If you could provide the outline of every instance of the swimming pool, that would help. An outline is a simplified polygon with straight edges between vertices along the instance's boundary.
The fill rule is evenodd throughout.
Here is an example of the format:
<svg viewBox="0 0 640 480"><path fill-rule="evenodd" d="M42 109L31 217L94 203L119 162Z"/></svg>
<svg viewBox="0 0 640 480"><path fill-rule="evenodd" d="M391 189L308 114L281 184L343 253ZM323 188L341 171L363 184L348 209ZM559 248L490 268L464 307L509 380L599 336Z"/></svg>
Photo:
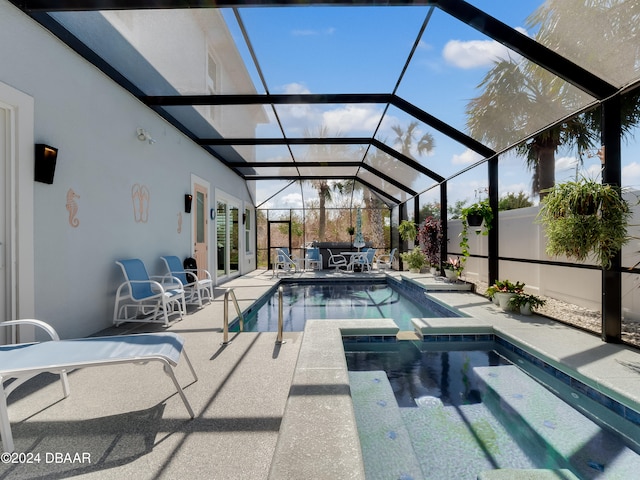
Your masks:
<svg viewBox="0 0 640 480"><path fill-rule="evenodd" d="M634 478L640 466L637 441L640 430L637 425L627 425L621 435L603 427L603 422L611 421L619 429L619 421L610 418L594 405L589 404L585 410L598 413L599 417L588 418L563 400L572 400L584 406L585 396L556 384L542 372L532 377L533 367L519 368L525 361L495 342L463 342L425 345L419 342L398 342L394 344L368 344L344 343L349 372L351 391L365 465L367 479L399 478L406 479L476 479L480 472L500 468L527 469L566 469L581 478ZM539 384L542 380L551 387L546 388Z"/></svg>
<svg viewBox="0 0 640 480"><path fill-rule="evenodd" d="M427 297L422 289L409 289L401 287L400 282L388 283L384 281L364 283L345 282L283 283L283 318L285 331L303 331L306 319L353 319L392 318L400 329L413 331L411 318L442 317L462 316L462 315ZM244 331L277 331L278 317L278 291L274 290L246 316Z"/></svg>

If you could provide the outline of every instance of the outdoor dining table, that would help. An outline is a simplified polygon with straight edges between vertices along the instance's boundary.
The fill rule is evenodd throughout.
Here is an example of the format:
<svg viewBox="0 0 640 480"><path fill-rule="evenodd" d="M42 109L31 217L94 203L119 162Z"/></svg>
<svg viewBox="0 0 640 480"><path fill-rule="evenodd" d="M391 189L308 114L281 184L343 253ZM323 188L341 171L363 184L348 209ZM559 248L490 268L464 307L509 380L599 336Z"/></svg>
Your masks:
<svg viewBox="0 0 640 480"><path fill-rule="evenodd" d="M348 256L351 258L348 262L348 267L347 265L348 270L353 270L355 263L358 259L358 258L362 258L366 257L366 252L362 251L349 251L345 252L340 252L340 254L346 257Z"/></svg>

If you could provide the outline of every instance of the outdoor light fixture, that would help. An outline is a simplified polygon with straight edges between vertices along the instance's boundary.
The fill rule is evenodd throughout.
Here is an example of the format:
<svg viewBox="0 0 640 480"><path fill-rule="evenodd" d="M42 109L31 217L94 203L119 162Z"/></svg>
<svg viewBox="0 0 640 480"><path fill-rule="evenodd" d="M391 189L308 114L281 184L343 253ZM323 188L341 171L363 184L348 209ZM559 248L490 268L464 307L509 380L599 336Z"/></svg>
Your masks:
<svg viewBox="0 0 640 480"><path fill-rule="evenodd" d="M58 149L44 144L35 144L35 160L34 177L35 181L49 184L53 183L57 159Z"/></svg>
<svg viewBox="0 0 640 480"><path fill-rule="evenodd" d="M242 215L242 221L243 225L246 224L247 215L248 214L244 213Z"/></svg>
<svg viewBox="0 0 640 480"><path fill-rule="evenodd" d="M151 136L150 133L143 129L143 128L139 127L138 129L137 127L137 136L138 140L143 141L148 141L149 144L154 144L155 142Z"/></svg>
<svg viewBox="0 0 640 480"><path fill-rule="evenodd" d="M192 199L192 195L190 194L185 194L184 197L184 207L185 213L191 213Z"/></svg>

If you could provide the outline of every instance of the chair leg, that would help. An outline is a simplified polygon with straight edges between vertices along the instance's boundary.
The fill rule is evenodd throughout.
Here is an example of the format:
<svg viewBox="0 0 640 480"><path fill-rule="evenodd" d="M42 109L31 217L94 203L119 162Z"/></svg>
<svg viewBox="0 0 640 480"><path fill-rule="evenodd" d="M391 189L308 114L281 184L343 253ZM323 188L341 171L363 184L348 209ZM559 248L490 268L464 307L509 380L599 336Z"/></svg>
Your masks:
<svg viewBox="0 0 640 480"><path fill-rule="evenodd" d="M0 439L1 437L4 452L12 453L15 448L11 430L11 427L9 419L4 387L0 393ZM3 380L0 376L0 388L3 384Z"/></svg>
<svg viewBox="0 0 640 480"><path fill-rule="evenodd" d="M176 377L172 367L168 363L164 363L164 371L172 380L176 389L182 400L192 420L195 416L194 412L185 394ZM195 377L195 373L191 367L192 372Z"/></svg>

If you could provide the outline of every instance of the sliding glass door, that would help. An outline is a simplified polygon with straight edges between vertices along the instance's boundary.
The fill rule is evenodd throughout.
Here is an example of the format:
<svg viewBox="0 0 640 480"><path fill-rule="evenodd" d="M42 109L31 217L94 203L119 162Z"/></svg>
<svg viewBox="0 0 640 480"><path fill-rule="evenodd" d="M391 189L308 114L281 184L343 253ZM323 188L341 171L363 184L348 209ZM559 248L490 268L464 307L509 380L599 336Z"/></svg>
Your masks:
<svg viewBox="0 0 640 480"><path fill-rule="evenodd" d="M239 274L240 251L239 206L227 200L218 199L216 209L216 232L217 254L217 264L216 269L218 279Z"/></svg>

